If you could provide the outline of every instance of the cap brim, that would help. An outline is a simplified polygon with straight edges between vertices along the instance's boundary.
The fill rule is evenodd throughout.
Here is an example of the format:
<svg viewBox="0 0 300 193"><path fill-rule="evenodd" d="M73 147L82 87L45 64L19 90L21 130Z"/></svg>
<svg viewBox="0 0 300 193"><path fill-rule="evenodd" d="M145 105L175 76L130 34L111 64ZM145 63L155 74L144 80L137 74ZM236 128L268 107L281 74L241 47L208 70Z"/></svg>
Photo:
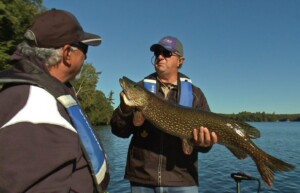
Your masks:
<svg viewBox="0 0 300 193"><path fill-rule="evenodd" d="M158 49L165 49L171 52L175 52L177 51L173 49L167 46L166 46L159 44L153 44L150 48L151 51L153 52L157 50Z"/></svg>
<svg viewBox="0 0 300 193"><path fill-rule="evenodd" d="M100 36L93 34L85 32L84 31L84 35L80 42L81 42L90 46L97 46L101 44L102 40Z"/></svg>
<svg viewBox="0 0 300 193"><path fill-rule="evenodd" d="M154 44L150 47L150 51L154 52L155 51L160 48L161 49L165 49L162 45L158 44Z"/></svg>

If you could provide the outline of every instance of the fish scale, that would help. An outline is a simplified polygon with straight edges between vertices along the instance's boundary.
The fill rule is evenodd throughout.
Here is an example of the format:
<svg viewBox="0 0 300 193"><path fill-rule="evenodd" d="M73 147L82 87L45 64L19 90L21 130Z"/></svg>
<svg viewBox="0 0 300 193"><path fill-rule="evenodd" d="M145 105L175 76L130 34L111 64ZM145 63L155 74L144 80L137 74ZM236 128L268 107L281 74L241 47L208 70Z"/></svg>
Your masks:
<svg viewBox="0 0 300 193"><path fill-rule="evenodd" d="M182 139L183 147L183 152L192 152L194 144L193 143L193 136L192 132L194 128L207 127L211 132L215 132L220 140L219 143L225 146L239 159L244 159L249 156L252 158L255 163L260 174L267 185L272 186L275 176L275 172L281 172L293 170L295 166L272 156L267 153L254 144L253 139L260 137L260 132L255 127L243 122L233 120L215 113L195 109L173 104L158 97L141 86L126 77L124 77L119 80L125 94L123 97L125 103L129 106L134 107L143 114L145 118L159 129L171 135L173 135Z"/></svg>

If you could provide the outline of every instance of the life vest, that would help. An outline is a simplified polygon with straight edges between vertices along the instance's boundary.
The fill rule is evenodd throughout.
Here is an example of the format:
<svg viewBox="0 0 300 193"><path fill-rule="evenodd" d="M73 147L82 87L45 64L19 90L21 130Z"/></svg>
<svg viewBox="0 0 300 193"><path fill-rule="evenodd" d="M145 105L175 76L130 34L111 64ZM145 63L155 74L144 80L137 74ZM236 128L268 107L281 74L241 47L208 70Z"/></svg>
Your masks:
<svg viewBox="0 0 300 193"><path fill-rule="evenodd" d="M86 115L81 108L77 100L73 96L69 94L69 91L66 85L64 85L54 78L47 74L42 70L34 64L29 61L25 60L21 60L20 62L16 63L13 69L1 72L0 73L0 83L14 83L18 84L25 83L29 84L36 85L44 89L57 99L57 101L63 105L67 111L72 121L74 127L77 132L81 142L83 151L88 162L90 168L92 172L93 179L95 186L96 192L103 192L100 187L101 182L103 182L105 175L108 170L107 165L107 157L101 144L100 139L98 139L89 121L88 120Z"/></svg>
<svg viewBox="0 0 300 193"><path fill-rule="evenodd" d="M194 95L193 96L192 81L187 77L180 76L180 89L179 104L183 106L190 107L194 106L193 105ZM157 81L156 79L146 78L143 80L144 86L147 90L148 90L153 93L156 93L157 91L156 84L157 86Z"/></svg>

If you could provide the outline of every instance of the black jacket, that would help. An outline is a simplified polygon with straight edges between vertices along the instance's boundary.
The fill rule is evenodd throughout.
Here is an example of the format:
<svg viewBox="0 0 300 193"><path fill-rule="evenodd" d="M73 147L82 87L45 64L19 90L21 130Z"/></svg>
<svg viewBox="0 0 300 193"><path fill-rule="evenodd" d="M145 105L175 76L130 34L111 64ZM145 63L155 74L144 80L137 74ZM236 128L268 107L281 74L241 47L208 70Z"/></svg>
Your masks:
<svg viewBox="0 0 300 193"><path fill-rule="evenodd" d="M189 186L198 185L198 152L206 152L210 150L210 148L194 148L199 151L195 151L190 155L185 155L182 150L182 143L180 139L163 132L156 128L150 123L146 121L144 123L141 127L134 127L132 121L132 116L124 117L118 108L114 112L111 122L112 132L117 136L125 138L132 136L132 138L129 146L126 169L125 178L129 179L132 182L145 185L162 186ZM193 85L193 92L194 96L193 107L194 108L210 111L207 101L202 91L197 87ZM180 88L180 84L168 93L167 100L178 104L178 87ZM157 80L158 96L164 98L164 95L161 88L161 83ZM156 73L150 75L147 79L156 79ZM181 77L186 75L180 74ZM139 84L143 84L142 80Z"/></svg>
<svg viewBox="0 0 300 193"><path fill-rule="evenodd" d="M41 82L41 85L45 84L49 84L53 85L53 90L59 89L63 92L74 96L74 92L73 88L63 84L50 75L44 65L39 61L33 60L29 60L17 55L14 61L13 74L8 71L0 73L0 82L7 81L9 77L27 80L22 83L15 81L5 85L0 94L0 153L1 157L0 162L0 193L17 193L26 192L31 193L74 192L95 193L95 187L88 162L84 155L79 137L66 110L61 104L57 102L56 98L46 90L33 82Z"/></svg>

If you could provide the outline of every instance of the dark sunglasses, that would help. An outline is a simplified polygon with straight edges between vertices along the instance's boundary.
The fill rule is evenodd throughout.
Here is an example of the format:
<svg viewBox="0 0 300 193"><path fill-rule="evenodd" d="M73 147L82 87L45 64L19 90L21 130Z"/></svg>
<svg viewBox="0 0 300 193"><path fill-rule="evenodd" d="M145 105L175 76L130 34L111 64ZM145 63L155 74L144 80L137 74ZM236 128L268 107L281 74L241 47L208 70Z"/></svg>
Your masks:
<svg viewBox="0 0 300 193"><path fill-rule="evenodd" d="M165 49L161 50L158 50L154 51L154 56L157 57L160 55L161 55L166 58L168 58L172 56L174 54L172 52Z"/></svg>
<svg viewBox="0 0 300 193"><path fill-rule="evenodd" d="M75 47L82 51L84 53L85 57L88 51L88 45L87 45L83 43L79 42L77 43L72 43L71 46L74 47Z"/></svg>

